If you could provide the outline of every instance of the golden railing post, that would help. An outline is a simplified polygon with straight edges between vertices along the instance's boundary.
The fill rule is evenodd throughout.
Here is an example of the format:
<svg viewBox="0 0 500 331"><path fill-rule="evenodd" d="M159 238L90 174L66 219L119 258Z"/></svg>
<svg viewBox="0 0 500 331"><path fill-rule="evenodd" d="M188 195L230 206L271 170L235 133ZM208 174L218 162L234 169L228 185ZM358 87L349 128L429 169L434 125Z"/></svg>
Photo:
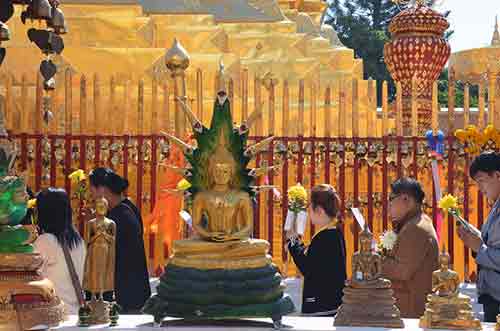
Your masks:
<svg viewBox="0 0 500 331"><path fill-rule="evenodd" d="M42 123L43 117L39 115L42 114L42 100L43 92L42 79L41 75L37 70L36 75L36 90L35 92L36 98L35 102L34 115L23 118L25 132L28 132L30 128L30 117L34 122L33 130L35 134L40 134L42 131ZM24 114L29 113L30 112L25 112Z"/></svg>
<svg viewBox="0 0 500 331"><path fill-rule="evenodd" d="M331 103L332 105L331 96L331 87L332 86L328 85L325 91L324 106L324 112L323 110L324 116L325 125L324 127L325 133L324 131L324 136L329 137L333 136L332 135L332 131L331 133L332 128L331 124L332 122L332 112Z"/></svg>
<svg viewBox="0 0 500 331"><path fill-rule="evenodd" d="M464 127L468 126L469 125L470 117L470 84L467 82L464 87Z"/></svg>
<svg viewBox="0 0 500 331"><path fill-rule="evenodd" d="M384 81L382 87L382 135L386 137L389 133L388 111L389 111L388 100L388 85L387 81Z"/></svg>
<svg viewBox="0 0 500 331"><path fill-rule="evenodd" d="M138 121L137 134L142 135L145 133L144 130L144 81L141 77L138 82L138 90L137 103Z"/></svg>
<svg viewBox="0 0 500 331"><path fill-rule="evenodd" d="M164 80L163 87L163 106L162 117L162 128L168 132L171 132L170 117L170 91L168 87L168 83Z"/></svg>
<svg viewBox="0 0 500 331"><path fill-rule="evenodd" d="M100 88L100 82L99 77L97 73L94 74L93 89L93 100L94 108L93 106L94 114L94 118L93 133L96 134L101 132L100 113L100 95L101 97Z"/></svg>
<svg viewBox="0 0 500 331"><path fill-rule="evenodd" d="M228 83L228 97L230 101L232 107L234 107L235 103L234 96L234 82L232 78L233 77L230 77Z"/></svg>
<svg viewBox="0 0 500 331"><path fill-rule="evenodd" d="M345 137L346 135L347 118L346 113L346 90L345 92L346 86L344 81L342 77L339 83L339 116L337 132L338 132L340 137Z"/></svg>
<svg viewBox="0 0 500 331"><path fill-rule="evenodd" d="M241 117L242 115L241 121L245 120L248 116L248 101L249 103L248 92L249 87L248 85L249 81L248 80L248 69L244 69L242 73L241 89L242 103L242 112Z"/></svg>
<svg viewBox="0 0 500 331"><path fill-rule="evenodd" d="M485 104L485 93L484 82L480 82L478 88L478 106L479 110L478 127L479 129L483 129L484 127Z"/></svg>
<svg viewBox="0 0 500 331"><path fill-rule="evenodd" d="M352 83L352 116L351 120L352 128L352 137L359 137L359 120L360 122L359 113L359 101L358 80L355 78L353 78Z"/></svg>
<svg viewBox="0 0 500 331"><path fill-rule="evenodd" d="M298 122L299 120L298 127L298 135L303 137L304 133L304 116L305 118L304 110L305 112L304 106L305 108L304 101L304 81L302 78L299 82L299 106L298 113L299 111L298 118Z"/></svg>
<svg viewBox="0 0 500 331"><path fill-rule="evenodd" d="M26 75L25 73L22 74L21 83L21 111L17 112L18 111L14 112L17 114L16 122L16 126L17 132L24 132L25 128L23 126L24 119L26 115L28 104L27 96L28 96L27 84L27 80Z"/></svg>
<svg viewBox="0 0 500 331"><path fill-rule="evenodd" d="M80 113L79 120L79 126L80 134L84 134L85 130L88 126L87 119L87 86L86 79L85 75L82 75L80 81L80 104L79 109Z"/></svg>
<svg viewBox="0 0 500 331"><path fill-rule="evenodd" d="M312 81L310 87L310 135L314 137L316 136L317 132L317 86L314 81Z"/></svg>
<svg viewBox="0 0 500 331"><path fill-rule="evenodd" d="M269 125L268 134L270 135L274 135L276 130L275 119L275 89L274 80L272 79L270 80L269 91L269 102L268 107L269 115L268 113L269 118L269 122L268 127Z"/></svg>
<svg viewBox="0 0 500 331"><path fill-rule="evenodd" d="M495 116L496 102L496 84L497 76L496 72L490 71L488 73L489 86L488 89L488 124L490 124L494 125L496 122Z"/></svg>
<svg viewBox="0 0 500 331"><path fill-rule="evenodd" d="M366 129L366 137L373 136L378 136L377 114L376 91L376 82L370 77L367 82L367 96L368 102L367 102Z"/></svg>
<svg viewBox="0 0 500 331"><path fill-rule="evenodd" d="M411 125L411 135L415 137L419 135L418 130L418 96L417 98L418 92L418 81L415 75L414 77L413 75L411 89L412 87L411 98L411 120L412 118Z"/></svg>
<svg viewBox="0 0 500 331"><path fill-rule="evenodd" d="M403 136L403 99L402 94L403 96L402 86L400 82L397 82L396 87L396 124L395 122L396 129L396 135L399 136Z"/></svg>
<svg viewBox="0 0 500 331"><path fill-rule="evenodd" d="M282 106L282 135L285 136L289 136L290 134L290 127L289 123L290 119L290 110L289 89L289 85L288 80L284 80L283 85Z"/></svg>
<svg viewBox="0 0 500 331"><path fill-rule="evenodd" d="M112 134L117 133L118 129L117 128L118 121L114 121L112 116L119 113L118 107L117 109L116 104L116 82L115 77L113 74L110 79L110 85L109 108L106 112L106 132L110 134Z"/></svg>
<svg viewBox="0 0 500 331"><path fill-rule="evenodd" d="M450 68L448 74L448 90L449 88L448 95L448 132L450 133L454 132L455 124L455 73L453 68Z"/></svg>
<svg viewBox="0 0 500 331"><path fill-rule="evenodd" d="M124 86L123 96L124 104L124 110L123 108L124 115L121 121L121 133L125 134L129 134L131 131L129 127L129 119L132 107L131 108L130 90L131 80L130 76L125 77Z"/></svg>
<svg viewBox="0 0 500 331"><path fill-rule="evenodd" d="M165 59L166 67L170 70L172 78L174 82L174 101L176 106L175 109L175 135L182 138L185 136L186 124L185 126L186 121L184 113L181 109L181 106L177 99L180 98L185 102L187 101L186 90L185 72L190 63L190 58L187 52L176 38L174 39L173 46L166 52Z"/></svg>
<svg viewBox="0 0 500 331"><path fill-rule="evenodd" d="M5 82L6 86L5 105L5 121L7 126L6 127L12 130L15 128L14 122L15 112L16 114L13 104L14 106L13 99L13 88L12 86L13 82L13 78L10 72L7 72L6 75Z"/></svg>
<svg viewBox="0 0 500 331"><path fill-rule="evenodd" d="M196 72L196 90L197 110L197 116L199 120L203 123L203 108L204 104L203 95L203 75L202 71L199 67Z"/></svg>
<svg viewBox="0 0 500 331"><path fill-rule="evenodd" d="M65 128L66 134L71 134L73 130L73 100L72 95L73 97L72 84L72 76L71 69L67 68L65 72L65 86L64 84L65 92L65 103L64 107L65 115ZM56 95L54 95L53 98L56 99ZM57 110L53 108L53 112Z"/></svg>
<svg viewBox="0 0 500 331"><path fill-rule="evenodd" d="M159 123L158 114L158 82L157 75L155 74L152 80L152 88L151 109L151 121L150 125L151 129L151 134L157 134L158 132L158 121Z"/></svg>
<svg viewBox="0 0 500 331"><path fill-rule="evenodd" d="M438 84L436 80L433 84L432 95L432 115L431 124L434 134L438 134L437 133L439 129L439 122L440 106L438 100Z"/></svg>
<svg viewBox="0 0 500 331"><path fill-rule="evenodd" d="M254 81L254 105L255 111L261 111L262 106L261 91L261 82L260 78L256 75ZM257 136L262 136L263 134L263 116L261 113L256 120L255 131L254 131Z"/></svg>

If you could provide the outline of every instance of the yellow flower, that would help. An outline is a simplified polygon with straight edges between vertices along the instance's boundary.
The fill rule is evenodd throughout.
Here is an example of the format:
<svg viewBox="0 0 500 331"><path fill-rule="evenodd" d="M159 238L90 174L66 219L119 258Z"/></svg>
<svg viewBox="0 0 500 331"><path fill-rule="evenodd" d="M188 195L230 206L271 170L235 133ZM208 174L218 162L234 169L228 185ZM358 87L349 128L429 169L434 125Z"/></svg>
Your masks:
<svg viewBox="0 0 500 331"><path fill-rule="evenodd" d="M30 199L27 204L27 208L30 209L32 209L36 207L36 201L38 200L34 199Z"/></svg>
<svg viewBox="0 0 500 331"><path fill-rule="evenodd" d="M297 185L290 187L287 193L288 193L288 199L291 201L297 201L299 200L304 202L304 204L307 200L307 192L303 186L299 183Z"/></svg>
<svg viewBox="0 0 500 331"><path fill-rule="evenodd" d="M496 134L496 130L494 126L491 124L484 129L484 134L486 142L487 141L491 139L492 140L494 140L494 135Z"/></svg>
<svg viewBox="0 0 500 331"><path fill-rule="evenodd" d="M439 202L439 208L443 210L444 211L448 212L449 209L457 209L458 207L458 199L452 195L448 194L441 198L441 199Z"/></svg>
<svg viewBox="0 0 500 331"><path fill-rule="evenodd" d="M177 185L177 189L180 190L184 191L189 189L192 186L190 182L185 179L183 179L179 181Z"/></svg>
<svg viewBox="0 0 500 331"><path fill-rule="evenodd" d="M455 136L461 143L465 143L469 137L468 131L460 129L455 131Z"/></svg>
<svg viewBox="0 0 500 331"><path fill-rule="evenodd" d="M81 182L86 180L86 176L83 170L81 169L79 169L73 172L68 176L71 180L73 184L77 184Z"/></svg>

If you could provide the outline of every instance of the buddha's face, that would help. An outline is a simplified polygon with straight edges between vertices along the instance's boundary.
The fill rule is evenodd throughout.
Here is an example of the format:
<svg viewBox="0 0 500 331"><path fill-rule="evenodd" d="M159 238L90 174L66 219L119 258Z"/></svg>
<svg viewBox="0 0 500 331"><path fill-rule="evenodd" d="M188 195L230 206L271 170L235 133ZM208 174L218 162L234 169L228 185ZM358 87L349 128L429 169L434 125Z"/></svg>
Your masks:
<svg viewBox="0 0 500 331"><path fill-rule="evenodd" d="M226 163L216 163L213 170L212 174L214 177L213 179L216 185L226 185L230 183L232 175L232 167L230 164Z"/></svg>
<svg viewBox="0 0 500 331"><path fill-rule="evenodd" d="M105 216L107 212L108 206L106 201L102 199L98 199L96 202L96 214L99 216Z"/></svg>
<svg viewBox="0 0 500 331"><path fill-rule="evenodd" d="M360 240L360 248L362 252L370 252L371 250L371 243L369 239L368 238L364 238Z"/></svg>
<svg viewBox="0 0 500 331"><path fill-rule="evenodd" d="M442 256L440 256L439 261L441 269L447 269L449 266L449 257L444 255Z"/></svg>

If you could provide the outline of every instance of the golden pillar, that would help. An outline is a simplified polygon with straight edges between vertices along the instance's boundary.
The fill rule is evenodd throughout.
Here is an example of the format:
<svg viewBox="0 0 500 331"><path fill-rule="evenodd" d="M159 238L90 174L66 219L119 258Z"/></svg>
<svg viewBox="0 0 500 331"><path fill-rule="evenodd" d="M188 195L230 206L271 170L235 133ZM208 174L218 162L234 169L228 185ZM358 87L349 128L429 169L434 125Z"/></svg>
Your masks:
<svg viewBox="0 0 500 331"><path fill-rule="evenodd" d="M187 52L177 39L175 39L171 48L166 52L165 59L166 67L170 70L174 85L175 115L174 114L175 122L175 136L180 137L184 137L186 134L186 119L184 113L181 108L181 104L179 103L179 99L185 102L187 101L186 90L185 72L190 63L190 58Z"/></svg>

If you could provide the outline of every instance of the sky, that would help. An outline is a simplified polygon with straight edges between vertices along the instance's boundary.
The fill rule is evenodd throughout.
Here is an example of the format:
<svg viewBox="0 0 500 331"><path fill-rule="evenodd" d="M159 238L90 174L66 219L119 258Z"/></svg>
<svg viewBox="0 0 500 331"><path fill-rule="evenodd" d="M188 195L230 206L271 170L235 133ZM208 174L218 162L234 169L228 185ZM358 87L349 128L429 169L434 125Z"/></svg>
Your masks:
<svg viewBox="0 0 500 331"><path fill-rule="evenodd" d="M462 50L481 47L490 45L495 21L495 15L500 15L500 0L437 0L441 2L440 9L451 10L449 20L452 28L455 32L450 41L452 52L456 52Z"/></svg>

